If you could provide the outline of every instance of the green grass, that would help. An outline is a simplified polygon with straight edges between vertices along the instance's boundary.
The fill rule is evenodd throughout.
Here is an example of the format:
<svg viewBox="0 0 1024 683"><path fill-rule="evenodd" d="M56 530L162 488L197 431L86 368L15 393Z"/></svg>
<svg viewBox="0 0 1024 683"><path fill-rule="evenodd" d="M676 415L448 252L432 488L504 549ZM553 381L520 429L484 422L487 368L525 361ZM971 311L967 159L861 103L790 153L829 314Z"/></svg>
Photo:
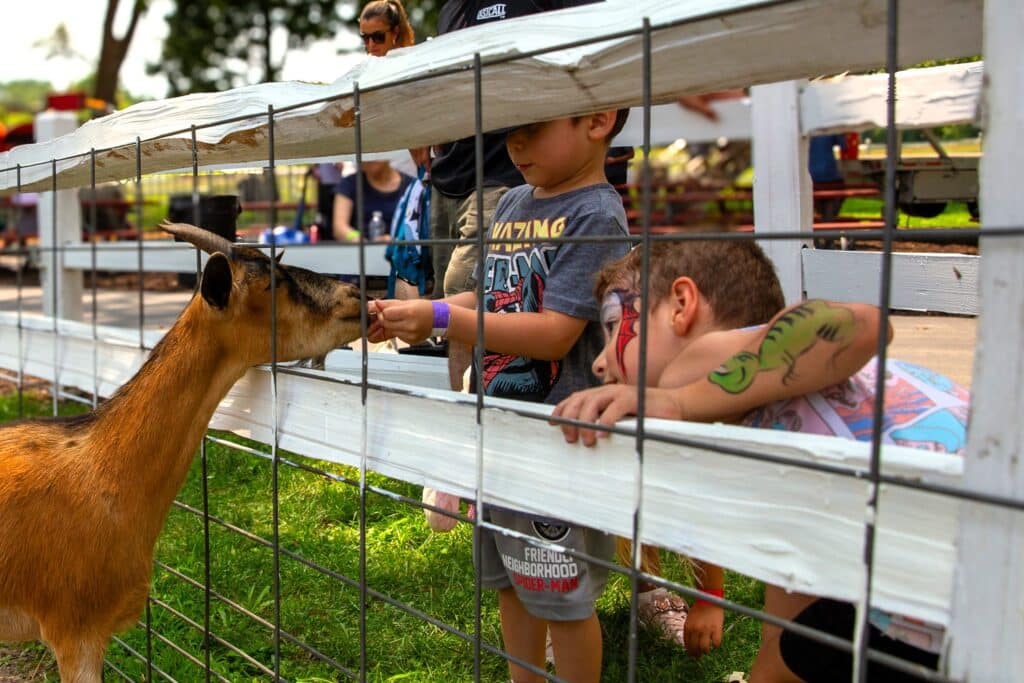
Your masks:
<svg viewBox="0 0 1024 683"><path fill-rule="evenodd" d="M461 523L451 534L433 533L426 527L421 509L370 493L366 502L366 576L369 587L467 632L473 632L475 599L471 527ZM359 488L283 465L279 469L280 547L355 580L359 577ZM473 681L473 645L382 601L371 599L367 609L367 664L369 681ZM321 574L281 554L281 621L283 630L352 670L359 670L359 590ZM207 480L212 515L270 541L273 536L270 462L220 445L209 445ZM714 682L737 670L748 671L759 644L760 623L750 618L727 614L722 648L698 661L642 632L640 638L637 680ZM213 590L273 623L273 553L267 547L211 523L211 583ZM604 681L620 681L626 679L630 584L616 573L597 606L604 633ZM204 575L203 522L197 515L174 508L158 545L157 560L201 583ZM215 599L211 611L211 631L269 668L273 668L273 632ZM158 566L154 571L152 596L200 625L204 622L203 592ZM282 644L281 676L293 681L334 681L345 677L285 640ZM201 632L159 605L151 609L153 629L202 662ZM216 643L210 650L213 668L230 681L266 680L259 669L225 646ZM180 681L201 680L201 669L156 637L151 642L154 665ZM759 582L729 574L726 587L730 598L752 607L760 607L764 596ZM495 595L484 591L482 601L482 635L487 642L501 646ZM114 643L107 658L134 680L145 679L145 665ZM198 457L178 498L187 505L202 508L201 469ZM485 681L507 681L505 661L484 653L480 678ZM370 484L415 498L421 493L417 487L371 473ZM686 565L665 552L665 576L686 583ZM137 628L120 637L137 652L146 653L145 629ZM17 417L17 396L0 396L0 421ZM359 473L348 468L289 457L355 479ZM25 399L32 414L49 414L49 401Z"/></svg>
<svg viewBox="0 0 1024 683"><path fill-rule="evenodd" d="M980 224L972 219L964 202L948 202L944 211L934 218L924 218L909 216L901 211L897 213L897 228L977 228ZM881 199L865 198L849 198L844 200L840 213L841 217L871 220L883 220L883 203Z"/></svg>

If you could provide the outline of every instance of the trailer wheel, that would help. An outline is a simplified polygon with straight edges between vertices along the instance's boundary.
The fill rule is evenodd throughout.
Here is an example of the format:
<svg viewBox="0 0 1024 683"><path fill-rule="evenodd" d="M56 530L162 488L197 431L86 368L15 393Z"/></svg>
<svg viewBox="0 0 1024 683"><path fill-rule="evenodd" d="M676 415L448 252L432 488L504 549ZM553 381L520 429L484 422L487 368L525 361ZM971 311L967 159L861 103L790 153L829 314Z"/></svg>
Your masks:
<svg viewBox="0 0 1024 683"><path fill-rule="evenodd" d="M910 216L922 218L933 218L939 215L946 209L946 202L919 202L917 203L900 203L899 208L902 212Z"/></svg>

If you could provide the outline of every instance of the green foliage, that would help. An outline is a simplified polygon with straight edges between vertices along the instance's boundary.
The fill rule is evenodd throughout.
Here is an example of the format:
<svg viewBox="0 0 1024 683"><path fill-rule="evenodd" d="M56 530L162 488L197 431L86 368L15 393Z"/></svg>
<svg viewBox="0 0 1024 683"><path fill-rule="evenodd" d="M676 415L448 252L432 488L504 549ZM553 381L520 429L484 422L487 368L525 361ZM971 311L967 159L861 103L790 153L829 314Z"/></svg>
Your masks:
<svg viewBox="0 0 1024 683"><path fill-rule="evenodd" d="M902 211L898 211L896 224L898 228L978 228L978 222L972 219L965 203L952 201L947 203L946 208L942 213L933 218L923 218L906 215ZM866 220L880 220L884 218L882 200L871 198L846 198L843 203L840 212L841 217Z"/></svg>
<svg viewBox="0 0 1024 683"><path fill-rule="evenodd" d="M0 83L0 122L9 128L31 122L37 114L45 109L48 95L56 91L49 81L25 80ZM148 98L135 95L126 90L118 89L116 108L124 108ZM90 75L67 87L69 91L92 92L96 75ZM91 111L80 111L77 116L82 123L94 117Z"/></svg>
<svg viewBox="0 0 1024 683"><path fill-rule="evenodd" d="M19 400L17 393L6 393L0 392L0 423L22 419L45 417L53 415L52 400L40 398L32 393L27 387L23 397ZM88 411L88 406L75 402L59 402L58 407L58 414L64 416L77 415ZM16 386L12 382L11 387L16 391Z"/></svg>
<svg viewBox="0 0 1024 683"><path fill-rule="evenodd" d="M932 130L941 141L954 141L975 138L979 136L980 128L973 124L962 123L964 124L952 124L935 127ZM900 138L905 143L919 143L927 141L924 132L919 129L908 129L900 132ZM861 133L861 139L870 139L879 144L884 144L887 138L885 128L872 128Z"/></svg>
<svg viewBox="0 0 1024 683"><path fill-rule="evenodd" d="M331 36L339 29L342 21L335 8L336 3L330 0L210 0L200 3L189 0L176 0L168 17L169 32L164 44L160 63L147 65L149 73L166 73L172 96L201 91L223 90L251 83L276 80L285 55L270 55L271 33L281 30L286 31L288 48L300 47L313 40Z"/></svg>
<svg viewBox="0 0 1024 683"><path fill-rule="evenodd" d="M16 80L0 84L0 109L5 114L22 113L32 115L44 109L46 102L46 96L53 91L53 86L49 81L29 80Z"/></svg>
<svg viewBox="0 0 1024 683"><path fill-rule="evenodd" d="M287 49L300 48L315 40L330 38L346 27L354 31L358 23L358 9L350 3L338 3L331 0L209 0L200 3L189 0L175 0L174 6L167 18L169 30L159 63L146 65L149 73L166 75L171 96L204 91L221 91L253 83L278 80L285 54L270 54L270 34L283 30L287 36ZM436 33L437 16L443 0L426 0L405 5L419 42Z"/></svg>
<svg viewBox="0 0 1024 683"><path fill-rule="evenodd" d="M445 0L421 0L417 1L404 2L407 12L414 30L417 43L425 41L429 37L437 35L437 21L440 10Z"/></svg>

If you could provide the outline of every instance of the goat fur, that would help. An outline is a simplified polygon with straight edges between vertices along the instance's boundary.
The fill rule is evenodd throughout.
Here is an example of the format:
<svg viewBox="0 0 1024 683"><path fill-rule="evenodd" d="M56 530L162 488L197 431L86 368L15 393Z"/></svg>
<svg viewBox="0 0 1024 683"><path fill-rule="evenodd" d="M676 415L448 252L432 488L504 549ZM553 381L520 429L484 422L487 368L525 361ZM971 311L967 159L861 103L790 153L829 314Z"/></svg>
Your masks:
<svg viewBox="0 0 1024 683"><path fill-rule="evenodd" d="M217 405L248 367L270 361L271 295L276 297L277 359L283 361L321 355L359 337L362 306L357 288L305 270L278 265L257 250L231 247L231 243L192 226L176 223L164 227L211 253L199 290L135 376L97 410L74 418L31 419L0 426L0 641L42 640L53 649L64 683L100 683L104 652L113 633L133 627L146 604L155 542ZM276 269L276 290L270 291L270 269Z"/></svg>

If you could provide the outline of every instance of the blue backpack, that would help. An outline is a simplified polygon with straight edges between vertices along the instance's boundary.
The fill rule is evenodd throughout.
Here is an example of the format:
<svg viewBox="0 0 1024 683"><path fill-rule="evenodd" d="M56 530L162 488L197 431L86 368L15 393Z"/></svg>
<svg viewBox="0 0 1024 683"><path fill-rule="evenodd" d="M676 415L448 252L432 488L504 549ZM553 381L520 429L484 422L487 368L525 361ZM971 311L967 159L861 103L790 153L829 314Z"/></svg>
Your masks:
<svg viewBox="0 0 1024 683"><path fill-rule="evenodd" d="M430 228L429 224L431 197L431 189L428 180L424 180L425 168L420 166L415 180L409 184L398 203L393 216L391 230L391 240L386 247L385 256L392 266L388 278L387 298L394 298L396 279L400 278L417 287L420 295L426 294L427 284L433 275L430 247L426 245L395 243L406 240L424 240L430 238Z"/></svg>

